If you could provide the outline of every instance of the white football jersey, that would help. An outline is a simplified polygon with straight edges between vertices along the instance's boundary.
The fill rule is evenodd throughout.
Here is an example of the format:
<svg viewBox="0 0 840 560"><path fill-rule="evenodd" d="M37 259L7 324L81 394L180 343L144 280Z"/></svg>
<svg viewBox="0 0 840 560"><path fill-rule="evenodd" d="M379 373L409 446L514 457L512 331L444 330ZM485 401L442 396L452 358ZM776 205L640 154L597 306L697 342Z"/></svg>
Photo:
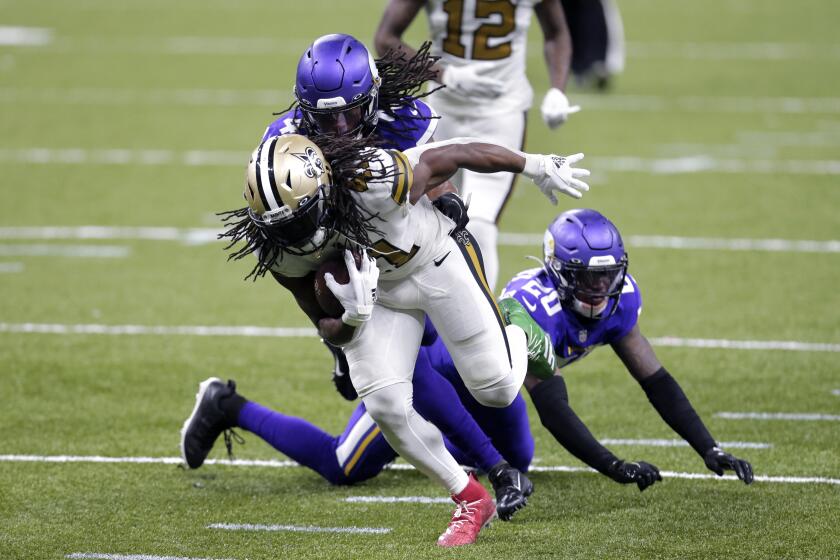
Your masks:
<svg viewBox="0 0 840 560"><path fill-rule="evenodd" d="M292 254L287 252L281 252L281 254L269 269L288 278L297 278L305 276L311 272L315 271L326 261L342 258L343 251L347 240L342 235L335 233L331 239L319 249L307 254L301 255Z"/></svg>
<svg viewBox="0 0 840 560"><path fill-rule="evenodd" d="M376 257L382 280L394 280L406 277L419 266L426 263L435 256L437 250L452 228L454 223L435 209L427 198L423 197L413 206L409 201L409 194L413 179L412 166L406 154L397 150L377 149L373 161L356 183L355 196L360 206L376 217L371 220L370 227L380 231L369 233L371 244L371 254Z"/></svg>
<svg viewBox="0 0 840 560"><path fill-rule="evenodd" d="M532 105L533 91L525 72L526 66L527 36L535 0L429 0L426 4L433 54L441 57L443 64L459 66L480 63L482 76L494 78L504 82L506 89L499 97L491 99L478 97L467 97L455 94L448 88L441 89L428 99L439 113L446 115L482 117L509 112L524 112Z"/></svg>

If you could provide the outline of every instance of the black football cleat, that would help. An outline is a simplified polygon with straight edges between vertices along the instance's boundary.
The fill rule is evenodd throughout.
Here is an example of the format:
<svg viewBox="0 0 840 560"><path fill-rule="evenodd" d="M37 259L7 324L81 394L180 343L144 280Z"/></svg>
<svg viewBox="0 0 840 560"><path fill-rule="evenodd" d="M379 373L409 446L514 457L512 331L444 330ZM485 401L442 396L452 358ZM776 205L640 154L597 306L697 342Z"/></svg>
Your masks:
<svg viewBox="0 0 840 560"><path fill-rule="evenodd" d="M225 384L220 378L211 377L200 383L195 406L189 418L184 422L181 432L181 453L184 465L191 469L197 469L203 464L219 435L224 434L228 454L232 459L232 439L244 444L241 437L231 429L236 426L236 414L231 414L232 409L237 413L245 401L236 391L236 384L232 379Z"/></svg>
<svg viewBox="0 0 840 560"><path fill-rule="evenodd" d="M527 505L527 498L533 493L533 484L525 475L507 463L503 463L490 470L488 476L496 495L496 507L499 518L504 521L509 521L515 512Z"/></svg>

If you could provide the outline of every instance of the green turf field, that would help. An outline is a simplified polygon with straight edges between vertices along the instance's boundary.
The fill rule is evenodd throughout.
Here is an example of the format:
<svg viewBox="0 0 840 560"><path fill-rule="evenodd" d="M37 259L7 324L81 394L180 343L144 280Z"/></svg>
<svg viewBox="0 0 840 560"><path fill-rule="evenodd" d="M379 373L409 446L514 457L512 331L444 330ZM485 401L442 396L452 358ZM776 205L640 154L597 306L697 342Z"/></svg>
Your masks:
<svg viewBox="0 0 840 560"><path fill-rule="evenodd" d="M759 479L751 488L729 479L688 478L687 473L710 474L689 447L610 444L619 457L648 460L665 471L665 481L642 493L586 471L531 417L537 444L532 501L511 523L495 522L472 547L453 553L433 545L452 508L442 503L358 503L346 499L368 496L444 496L415 470L395 469L354 488L333 488L306 468L276 466L285 459L251 434L236 455L241 460L275 460L274 466L209 465L190 473L175 467L180 425L191 409L198 382L211 375L236 378L243 394L339 433L355 405L338 397L329 380L330 360L316 338L174 335L176 327L308 327L290 296L270 281L242 282L249 265L227 263L220 245L201 235L217 225L213 213L240 206L244 165L274 111L288 106L297 56L316 35L349 31L370 44L384 1L318 2L49 0L34 2L0 0L0 25L45 29L29 46L0 41L0 387L0 557L5 559L112 558L536 558L840 558L840 291L840 45L836 32L840 4L826 0L621 1L629 50L627 69L607 96L569 88L569 98L584 108L557 132L549 132L532 110L527 146L531 152L586 153L593 185L583 202L604 212L622 229L645 304L640 327L651 339L677 338L657 352L720 441L767 444L731 451L750 460ZM615 357L604 349L566 371L572 405L598 437L627 440L675 438ZM556 212L530 183L521 180L502 223L503 237L501 279L532 265L523 256L540 253L541 230ZM383 529L372 533L254 532L210 528L217 523ZM539 103L547 83L538 31L533 23L529 72ZM686 339L791 343L784 349L690 348ZM162 334L72 334L127 325L171 328ZM729 419L719 412L788 413L814 419ZM409 34L416 45L426 32L422 17ZM91 463L91 457L127 458L115 463ZM220 444L211 457L225 457Z"/></svg>

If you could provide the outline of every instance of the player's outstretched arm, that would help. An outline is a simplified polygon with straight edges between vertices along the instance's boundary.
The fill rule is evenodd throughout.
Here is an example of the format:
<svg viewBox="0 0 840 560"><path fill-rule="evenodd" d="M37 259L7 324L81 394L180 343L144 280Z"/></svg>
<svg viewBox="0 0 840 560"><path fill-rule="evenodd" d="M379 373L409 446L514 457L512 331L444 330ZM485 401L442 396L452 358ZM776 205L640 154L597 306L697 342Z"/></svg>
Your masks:
<svg viewBox="0 0 840 560"><path fill-rule="evenodd" d="M562 5L559 0L544 0L533 7L543 33L544 47L544 55L550 79L551 87L546 94L541 105L541 112L544 121L549 128L553 129L564 123L570 115L579 111L581 107L577 105L571 106L564 92L570 70L572 48L570 35Z"/></svg>
<svg viewBox="0 0 840 560"><path fill-rule="evenodd" d="M389 0L385 8L374 37L374 46L379 56L383 56L388 51L394 49L402 49L410 59L417 51L402 40L402 36L425 3L425 0Z"/></svg>
<svg viewBox="0 0 840 560"><path fill-rule="evenodd" d="M722 475L724 470L733 470L739 479L749 485L753 480L752 466L746 461L739 459L719 449L715 441L677 382L659 362L652 347L636 325L628 334L618 341L612 344L613 349L639 383L653 406L668 425L693 447L692 448L703 458L707 467L718 475Z"/></svg>
<svg viewBox="0 0 840 560"><path fill-rule="evenodd" d="M591 467L621 484L635 483L641 491L658 481L662 480L658 470L654 465L644 462L628 462L620 459L598 442L568 403L568 396L564 379L561 375L557 374L543 382L529 375L525 383L542 423L560 444L576 457Z"/></svg>
<svg viewBox="0 0 840 560"><path fill-rule="evenodd" d="M413 168L413 180L409 199L413 205L425 194L450 178L460 168L480 173L509 172L520 173L532 179L553 204L557 203L556 193L560 192L574 198L580 198L583 192L589 191L589 186L578 177L587 177L590 171L571 166L584 158L583 154L576 154L566 157L518 152L473 138L457 138L405 150L405 154Z"/></svg>

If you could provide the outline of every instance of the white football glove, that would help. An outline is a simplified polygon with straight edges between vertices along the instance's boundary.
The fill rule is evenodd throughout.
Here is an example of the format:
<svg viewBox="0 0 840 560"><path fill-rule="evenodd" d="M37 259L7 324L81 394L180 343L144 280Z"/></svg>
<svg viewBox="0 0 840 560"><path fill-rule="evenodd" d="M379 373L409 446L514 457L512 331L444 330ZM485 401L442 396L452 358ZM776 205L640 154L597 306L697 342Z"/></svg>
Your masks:
<svg viewBox="0 0 840 560"><path fill-rule="evenodd" d="M541 109L542 117L546 125L551 129L553 129L564 123L570 115L581 110L579 105L570 106L566 95L560 90L556 88L548 89L541 105Z"/></svg>
<svg viewBox="0 0 840 560"><path fill-rule="evenodd" d="M583 159L585 154L579 153L564 157L553 155L523 154L526 161L522 174L532 179L552 204L557 204L556 192L561 192L573 198L581 198L584 192L589 190L588 184L576 178L589 176L590 172L586 169L570 167L571 165Z"/></svg>
<svg viewBox="0 0 840 560"><path fill-rule="evenodd" d="M441 77L441 83L460 95L472 95L478 97L495 98L500 96L506 88L503 81L479 75L492 68L494 64L487 62L478 62L463 66L446 65Z"/></svg>
<svg viewBox="0 0 840 560"><path fill-rule="evenodd" d="M360 269L357 269L353 253L349 250L345 250L344 257L349 275L349 284L339 284L335 279L332 274L328 273L324 276L327 286L339 301L345 310L341 318L345 324L356 327L369 320L372 314L377 297L377 286L379 275L379 270L374 259L368 255L365 250L362 254Z"/></svg>

